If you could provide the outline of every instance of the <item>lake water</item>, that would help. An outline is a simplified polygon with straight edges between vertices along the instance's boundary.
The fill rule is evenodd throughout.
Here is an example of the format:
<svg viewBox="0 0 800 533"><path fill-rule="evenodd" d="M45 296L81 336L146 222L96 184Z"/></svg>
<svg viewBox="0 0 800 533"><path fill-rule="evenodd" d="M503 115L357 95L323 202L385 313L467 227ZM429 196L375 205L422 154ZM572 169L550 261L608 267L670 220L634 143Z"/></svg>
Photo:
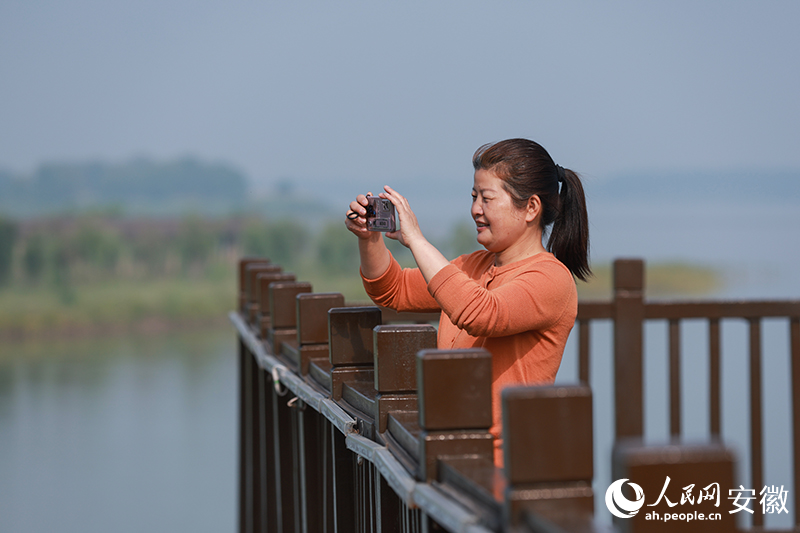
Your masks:
<svg viewBox="0 0 800 533"><path fill-rule="evenodd" d="M237 423L235 337L231 328L217 332L170 335L148 338L0 345L0 531L5 533L43 531L76 532L125 532L158 531L233 532L236 527L236 431Z"/></svg>

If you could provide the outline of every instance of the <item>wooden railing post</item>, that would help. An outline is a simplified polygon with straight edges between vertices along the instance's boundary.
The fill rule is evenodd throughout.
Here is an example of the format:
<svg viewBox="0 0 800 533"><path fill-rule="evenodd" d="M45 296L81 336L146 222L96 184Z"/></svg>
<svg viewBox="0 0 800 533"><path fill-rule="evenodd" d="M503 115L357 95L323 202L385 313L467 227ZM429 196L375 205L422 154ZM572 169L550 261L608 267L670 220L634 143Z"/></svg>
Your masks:
<svg viewBox="0 0 800 533"><path fill-rule="evenodd" d="M344 306L344 297L339 293L299 293L296 298L296 317L297 335L295 340L284 341L280 352L288 363L302 375L308 375L310 364L313 360L327 360L329 356L329 341L328 310Z"/></svg>
<svg viewBox="0 0 800 533"><path fill-rule="evenodd" d="M569 386L553 386L510 387L502 391L504 472L507 482L504 513L506 527L514 528L524 520L527 513L533 513L566 530L589 530L593 514L593 437L591 389L587 385Z"/></svg>
<svg viewBox="0 0 800 533"><path fill-rule="evenodd" d="M238 265L238 296L236 309L241 313L246 315L248 311L248 292L247 270L250 265L258 264L269 264L269 261L262 258L251 257L240 259Z"/></svg>
<svg viewBox="0 0 800 533"><path fill-rule="evenodd" d="M295 275L290 273L276 272L259 272L256 276L256 302L258 306L257 320L255 325L258 329L260 338L264 339L268 338L268 333L271 326L271 322L269 304L269 286L272 282L285 281L283 282L295 281Z"/></svg>
<svg viewBox="0 0 800 533"><path fill-rule="evenodd" d="M614 386L616 439L643 435L643 404L643 333L644 311L644 261L636 259L618 259L614 263Z"/></svg>
<svg viewBox="0 0 800 533"><path fill-rule="evenodd" d="M245 314L246 320L252 327L258 327L258 318L260 306L257 282L258 275L264 273L274 273L282 271L279 266L266 262L252 262L246 266L245 286L246 300L246 307Z"/></svg>
<svg viewBox="0 0 800 533"><path fill-rule="evenodd" d="M281 342L286 341L296 340L297 330L296 298L298 294L312 292L312 284L306 282L280 281L269 283L269 312L271 322L267 340L273 354L281 354Z"/></svg>
<svg viewBox="0 0 800 533"><path fill-rule="evenodd" d="M417 411L417 394L416 353L422 350L436 347L437 338L436 328L427 324L415 324L411 325L380 325L373 329L374 355L374 385L377 392L373 419L376 431L380 433L386 432L388 412L393 411Z"/></svg>
<svg viewBox="0 0 800 533"><path fill-rule="evenodd" d="M332 400L341 401L343 385L348 382L363 381L365 377L373 377L374 365L373 329L381 324L382 316L379 307L365 306L367 307L333 308L328 311L329 349L329 373L325 373L324 368L312 362L311 367L311 376L329 390ZM354 499L359 485L356 475L357 464L355 455L347 449L345 436L332 428L331 450L332 454L333 502L335 533L349 533L356 530L357 517ZM315 368L319 368L321 372L315 372Z"/></svg>
<svg viewBox="0 0 800 533"><path fill-rule="evenodd" d="M491 355L488 351L478 348L455 350L421 350L416 357L416 378L419 389L419 424L421 431L419 438L419 457L417 479L429 482L437 479L439 458L469 456L491 463L494 449L492 436L489 432L492 422L491 380L492 376Z"/></svg>
<svg viewBox="0 0 800 533"><path fill-rule="evenodd" d="M373 329L381 324L382 316L379 307L366 307L340 308L330 309L328 313L329 337L330 383L326 384L334 401L341 400L343 383L356 379L360 376L373 378L374 369Z"/></svg>
<svg viewBox="0 0 800 533"><path fill-rule="evenodd" d="M729 489L734 488L735 455L720 443L689 445L644 445L638 438L617 442L614 448L612 464L612 479L619 484L618 490L609 487L611 504L616 505L617 500L623 497L631 502L636 502L635 488L624 486L633 483L639 486L640 495L638 509L628 510L617 508L618 513L631 515L625 518L615 518L615 523L623 533L670 533L676 531L691 533L729 533L737 531L735 520L736 514L731 513ZM705 519L680 520L680 513L694 517L701 514ZM753 510L758 504L748 506ZM666 519L675 515L676 520Z"/></svg>

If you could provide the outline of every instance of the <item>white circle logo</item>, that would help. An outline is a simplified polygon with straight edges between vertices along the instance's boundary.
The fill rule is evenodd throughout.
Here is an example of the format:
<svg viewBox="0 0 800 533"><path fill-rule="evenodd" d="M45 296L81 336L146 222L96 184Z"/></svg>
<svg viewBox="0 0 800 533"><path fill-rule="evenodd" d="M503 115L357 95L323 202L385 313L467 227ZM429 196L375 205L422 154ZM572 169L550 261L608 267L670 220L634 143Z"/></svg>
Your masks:
<svg viewBox="0 0 800 533"><path fill-rule="evenodd" d="M622 493L622 487L628 479L624 478L616 481L609 486L606 493L605 502L610 512L614 515L620 518L629 518L637 514L644 504L644 493L642 488L637 484L629 481L628 485L633 488L635 495L635 501L628 500Z"/></svg>

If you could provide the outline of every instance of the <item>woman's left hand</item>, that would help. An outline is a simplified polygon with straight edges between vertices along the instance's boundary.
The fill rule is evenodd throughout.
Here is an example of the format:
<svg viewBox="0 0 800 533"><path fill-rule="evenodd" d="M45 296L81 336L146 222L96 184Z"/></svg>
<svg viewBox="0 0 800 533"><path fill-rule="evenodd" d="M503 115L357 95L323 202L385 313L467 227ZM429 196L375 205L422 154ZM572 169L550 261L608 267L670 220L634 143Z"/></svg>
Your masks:
<svg viewBox="0 0 800 533"><path fill-rule="evenodd" d="M384 190L379 196L390 200L395 207L399 219L400 225L399 231L385 233L387 237L398 241L409 249L415 240L424 239L416 217L410 207L408 200L390 187L385 185Z"/></svg>
<svg viewBox="0 0 800 533"><path fill-rule="evenodd" d="M427 283L443 268L449 264L448 260L431 244L423 236L416 217L405 198L388 186L384 186L384 191L379 196L390 200L395 207L400 223L400 230L386 234L387 237L400 241L405 246L411 250L418 267Z"/></svg>

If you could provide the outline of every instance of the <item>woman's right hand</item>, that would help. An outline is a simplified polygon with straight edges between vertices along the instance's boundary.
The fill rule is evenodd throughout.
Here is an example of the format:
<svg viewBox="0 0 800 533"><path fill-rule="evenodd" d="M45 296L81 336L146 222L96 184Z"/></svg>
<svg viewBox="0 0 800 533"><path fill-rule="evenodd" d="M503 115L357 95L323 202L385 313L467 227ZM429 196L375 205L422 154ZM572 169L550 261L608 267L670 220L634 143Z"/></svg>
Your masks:
<svg viewBox="0 0 800 533"><path fill-rule="evenodd" d="M368 192L367 195L359 194L355 200L350 203L346 216L345 224L348 230L349 230L361 239L380 240L381 236L380 232L368 231L366 223L366 206L368 205L367 196L371 196L372 192Z"/></svg>

